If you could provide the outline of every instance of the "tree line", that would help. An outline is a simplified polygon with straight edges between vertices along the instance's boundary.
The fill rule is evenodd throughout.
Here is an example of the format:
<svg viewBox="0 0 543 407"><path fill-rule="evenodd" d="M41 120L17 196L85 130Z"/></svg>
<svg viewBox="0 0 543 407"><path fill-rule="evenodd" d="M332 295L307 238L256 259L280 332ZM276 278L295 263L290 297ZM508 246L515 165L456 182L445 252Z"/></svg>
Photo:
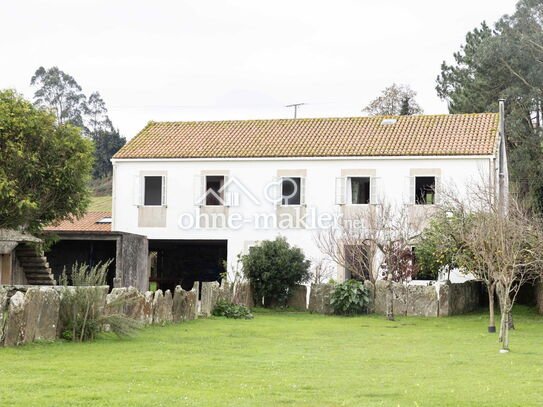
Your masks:
<svg viewBox="0 0 543 407"><path fill-rule="evenodd" d="M52 111L58 124L69 124L80 129L83 135L94 143L94 153L93 178L101 178L110 175L112 171L111 158L126 142L125 138L120 135L119 130L115 128L109 116L106 105L99 92L93 92L87 98L81 87L73 77L56 67L49 68L39 67L31 79L31 85L36 89L34 95L34 105Z"/></svg>

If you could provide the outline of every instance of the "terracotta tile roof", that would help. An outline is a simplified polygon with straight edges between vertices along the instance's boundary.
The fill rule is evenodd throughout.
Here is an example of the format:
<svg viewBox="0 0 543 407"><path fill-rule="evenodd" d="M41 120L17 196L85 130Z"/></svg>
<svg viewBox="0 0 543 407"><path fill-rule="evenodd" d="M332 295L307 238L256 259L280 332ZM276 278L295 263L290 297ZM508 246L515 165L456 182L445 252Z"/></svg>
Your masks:
<svg viewBox="0 0 543 407"><path fill-rule="evenodd" d="M403 156L436 155L493 155L495 151L498 120L498 113L402 116L257 120L201 122L151 122L121 149L113 158L221 158L254 157L310 157L339 156ZM396 123L388 125L382 124L384 119L396 119Z"/></svg>
<svg viewBox="0 0 543 407"><path fill-rule="evenodd" d="M82 219L65 220L56 225L49 225L43 229L47 231L58 232L66 231L65 232L75 232L82 231L80 232L99 231L111 231L111 223L96 223L104 218L111 218L111 212L91 211L85 214Z"/></svg>

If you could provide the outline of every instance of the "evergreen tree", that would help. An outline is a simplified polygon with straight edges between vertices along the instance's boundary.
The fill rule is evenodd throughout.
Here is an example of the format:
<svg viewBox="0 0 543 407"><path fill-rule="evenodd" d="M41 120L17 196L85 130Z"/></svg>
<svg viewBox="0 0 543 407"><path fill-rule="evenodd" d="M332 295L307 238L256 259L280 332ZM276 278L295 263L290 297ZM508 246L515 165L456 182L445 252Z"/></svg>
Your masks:
<svg viewBox="0 0 543 407"><path fill-rule="evenodd" d="M403 116L412 114L411 111L409 103L410 102L410 98L408 97L404 97L401 105L400 112L399 114Z"/></svg>
<svg viewBox="0 0 543 407"><path fill-rule="evenodd" d="M506 132L510 172L513 190L531 203L533 208L541 211L543 207L543 155L541 134L542 130L543 68L543 5L538 0L522 0L517 3L516 12L512 15L502 17L491 30L486 23L466 34L466 42L454 56L455 64L449 65L444 62L437 80L437 91L439 96L448 102L450 113L466 113L496 111L499 98L506 98Z"/></svg>

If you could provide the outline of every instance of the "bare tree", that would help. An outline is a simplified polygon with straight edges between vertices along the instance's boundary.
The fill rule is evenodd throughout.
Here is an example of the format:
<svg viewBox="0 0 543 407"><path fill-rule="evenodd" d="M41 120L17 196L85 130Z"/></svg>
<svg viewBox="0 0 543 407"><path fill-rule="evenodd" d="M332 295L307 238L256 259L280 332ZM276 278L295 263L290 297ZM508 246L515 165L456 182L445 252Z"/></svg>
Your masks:
<svg viewBox="0 0 543 407"><path fill-rule="evenodd" d="M509 344L509 330L511 326L511 311L520 288L524 284L541 276L543 267L543 223L539 215L527 212L520 201L511 195L505 205L497 200L495 190L487 185L471 187L468 196L463 199L456 195L450 195L448 202L443 209L451 220L450 231L458 245L457 263L486 284L489 302L489 332L495 331L494 298L497 292L501 307L500 339L503 343L502 349L507 351Z"/></svg>
<svg viewBox="0 0 543 407"><path fill-rule="evenodd" d="M394 83L382 91L381 95L371 101L362 111L374 116L385 115L405 115L422 114L423 110L415 100L417 93L408 86L406 85L398 85Z"/></svg>
<svg viewBox="0 0 543 407"><path fill-rule="evenodd" d="M333 264L332 260L326 257L322 257L320 258L311 260L311 266L312 284L322 284L329 280L333 277L334 273Z"/></svg>
<svg viewBox="0 0 543 407"><path fill-rule="evenodd" d="M378 270L385 273L380 276L390 282L395 281L404 282L405 273L398 273L394 271L404 264L398 257L399 253L406 249L410 250L410 244L420 232L423 218L417 215L410 205L393 205L382 200L378 204L353 212L348 218L340 216L335 226L316 234L316 244L323 253L356 278L373 282L378 278ZM387 313L387 318L393 319L393 311L391 306ZM392 285L388 284L390 290L392 294ZM391 300L386 304L392 304Z"/></svg>

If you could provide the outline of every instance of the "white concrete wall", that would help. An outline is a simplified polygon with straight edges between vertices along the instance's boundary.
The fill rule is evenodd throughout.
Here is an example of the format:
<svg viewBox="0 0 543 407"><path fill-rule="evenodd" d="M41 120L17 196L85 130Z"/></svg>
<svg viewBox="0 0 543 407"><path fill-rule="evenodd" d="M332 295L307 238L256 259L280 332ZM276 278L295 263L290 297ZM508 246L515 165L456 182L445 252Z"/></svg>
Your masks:
<svg viewBox="0 0 543 407"><path fill-rule="evenodd" d="M221 173L227 170L230 176L235 178L259 200L259 204L254 203L236 186L231 186L231 191L240 193L239 205L228 208L231 216L234 212L245 219L261 213L275 214L276 206L264 198L264 187L276 177L278 170L306 170L306 210L313 210L317 213L339 213L339 207L336 203L336 178L341 176L342 169L372 169L379 180L377 194L390 202L407 203L409 191L409 176L412 169L440 169L441 181L444 185L454 184L460 192L468 184L480 181L482 176L488 177L492 167L492 156L447 158L432 157L422 158L385 158L305 159L250 159L178 160L114 160L113 197L113 230L145 235L150 239L228 239L228 263L234 263L238 253L247 251L247 246L259 240L272 239L279 235L285 236L290 243L301 248L308 258L316 259L324 257L315 244L313 238L317 231L309 229L270 230L258 230L249 221L236 230L224 229L185 230L178 225L181 214L198 214L199 207L195 205L195 176L204 171ZM167 194L166 227L138 227L138 208L135 204L134 180L141 172L148 173L158 172L166 174Z"/></svg>

